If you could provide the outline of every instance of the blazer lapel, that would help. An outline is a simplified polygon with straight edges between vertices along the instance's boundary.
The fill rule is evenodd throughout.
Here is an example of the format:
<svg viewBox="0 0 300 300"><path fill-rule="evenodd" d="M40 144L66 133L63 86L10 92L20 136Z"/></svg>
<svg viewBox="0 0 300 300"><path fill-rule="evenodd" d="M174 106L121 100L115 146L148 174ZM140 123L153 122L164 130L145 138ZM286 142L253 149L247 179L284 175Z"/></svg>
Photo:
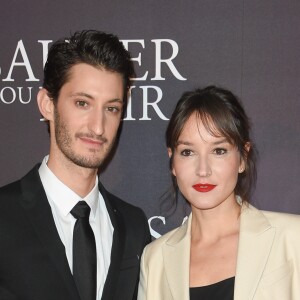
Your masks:
<svg viewBox="0 0 300 300"><path fill-rule="evenodd" d="M190 250L190 241L191 221L192 217L190 214L188 221L183 225L171 236L163 247L163 256L167 280L174 300L189 300L189 272Z"/></svg>
<svg viewBox="0 0 300 300"><path fill-rule="evenodd" d="M126 231L124 223L123 218L117 207L114 207L112 203L109 199L109 195L100 182L99 184L99 189L104 199L112 224L114 228L111 255L111 260L110 265L105 283L103 290L102 296L101 300L109 300L114 299L115 294L118 282L118 277L123 255L126 236Z"/></svg>
<svg viewBox="0 0 300 300"><path fill-rule="evenodd" d="M250 205L248 207L244 205L242 208L238 252L236 276L235 281L235 286L234 299L253 299L261 277L266 265L271 249L275 234L275 228L271 227L268 221L261 212Z"/></svg>
<svg viewBox="0 0 300 300"><path fill-rule="evenodd" d="M55 225L50 205L49 204L38 173L39 164L34 169L29 172L21 181L22 194L20 199L20 203L23 208L39 239L44 248L45 251L48 255L61 278L57 280L62 280L65 282L65 286L69 291L70 295L70 299L79 300L79 296L77 292L75 284L67 260L64 246L61 241Z"/></svg>

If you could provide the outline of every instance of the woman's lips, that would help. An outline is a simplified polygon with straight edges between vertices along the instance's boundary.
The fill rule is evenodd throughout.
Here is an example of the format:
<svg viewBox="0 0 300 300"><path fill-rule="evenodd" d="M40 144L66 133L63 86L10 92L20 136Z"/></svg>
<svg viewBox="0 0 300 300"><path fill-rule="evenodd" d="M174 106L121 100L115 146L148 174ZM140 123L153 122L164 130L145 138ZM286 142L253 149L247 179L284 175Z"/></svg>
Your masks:
<svg viewBox="0 0 300 300"><path fill-rule="evenodd" d="M192 186L196 191L206 193L204 192L208 192L212 190L217 186L215 185L205 183L201 184L196 184Z"/></svg>

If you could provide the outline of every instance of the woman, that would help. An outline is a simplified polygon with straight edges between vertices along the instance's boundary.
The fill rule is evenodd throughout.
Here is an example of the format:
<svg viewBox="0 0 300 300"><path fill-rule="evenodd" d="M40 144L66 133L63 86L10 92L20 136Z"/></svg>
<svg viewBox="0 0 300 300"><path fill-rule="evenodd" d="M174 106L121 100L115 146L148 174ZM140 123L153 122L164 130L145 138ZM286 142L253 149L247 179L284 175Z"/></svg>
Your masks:
<svg viewBox="0 0 300 300"><path fill-rule="evenodd" d="M138 300L177 300L200 299L221 300L233 299L237 300L252 299L258 300L265 299L279 300L300 299L300 216L260 211L249 204L249 198L255 179L255 151L249 136L249 121L241 105L233 94L226 90L211 86L203 89L185 93L179 101L171 118L166 133L166 138L172 173L180 191L191 207L191 215L186 223L145 247L142 259Z"/></svg>

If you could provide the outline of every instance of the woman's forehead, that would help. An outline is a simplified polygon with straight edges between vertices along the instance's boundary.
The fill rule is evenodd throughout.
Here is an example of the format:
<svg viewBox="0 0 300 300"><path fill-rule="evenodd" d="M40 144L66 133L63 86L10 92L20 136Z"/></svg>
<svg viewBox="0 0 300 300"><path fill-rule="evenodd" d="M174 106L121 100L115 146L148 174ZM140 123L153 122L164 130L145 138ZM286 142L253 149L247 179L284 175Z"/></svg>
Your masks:
<svg viewBox="0 0 300 300"><path fill-rule="evenodd" d="M207 140L220 141L225 141L231 143L233 142L229 135L224 133L218 128L216 123L212 119L210 116L204 115L194 112L186 121L182 129L178 138L178 143L185 136L186 138L189 134L190 137L193 136L196 138L198 136L205 141Z"/></svg>

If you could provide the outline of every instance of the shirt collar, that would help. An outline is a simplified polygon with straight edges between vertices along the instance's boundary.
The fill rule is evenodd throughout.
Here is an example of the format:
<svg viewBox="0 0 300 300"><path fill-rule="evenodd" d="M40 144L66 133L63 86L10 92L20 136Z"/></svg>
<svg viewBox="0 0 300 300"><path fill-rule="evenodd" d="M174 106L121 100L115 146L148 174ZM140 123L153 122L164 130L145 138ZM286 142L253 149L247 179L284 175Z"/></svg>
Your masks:
<svg viewBox="0 0 300 300"><path fill-rule="evenodd" d="M43 160L41 165L39 169L39 174L45 190L46 194L51 200L54 204L64 216L68 215L72 209L79 201L84 200L90 206L91 210L91 217L95 218L98 202L99 197L98 182L98 177L96 177L95 184L91 191L86 197L82 198L78 195L62 182L57 178L47 165L47 163L49 156L46 156Z"/></svg>

